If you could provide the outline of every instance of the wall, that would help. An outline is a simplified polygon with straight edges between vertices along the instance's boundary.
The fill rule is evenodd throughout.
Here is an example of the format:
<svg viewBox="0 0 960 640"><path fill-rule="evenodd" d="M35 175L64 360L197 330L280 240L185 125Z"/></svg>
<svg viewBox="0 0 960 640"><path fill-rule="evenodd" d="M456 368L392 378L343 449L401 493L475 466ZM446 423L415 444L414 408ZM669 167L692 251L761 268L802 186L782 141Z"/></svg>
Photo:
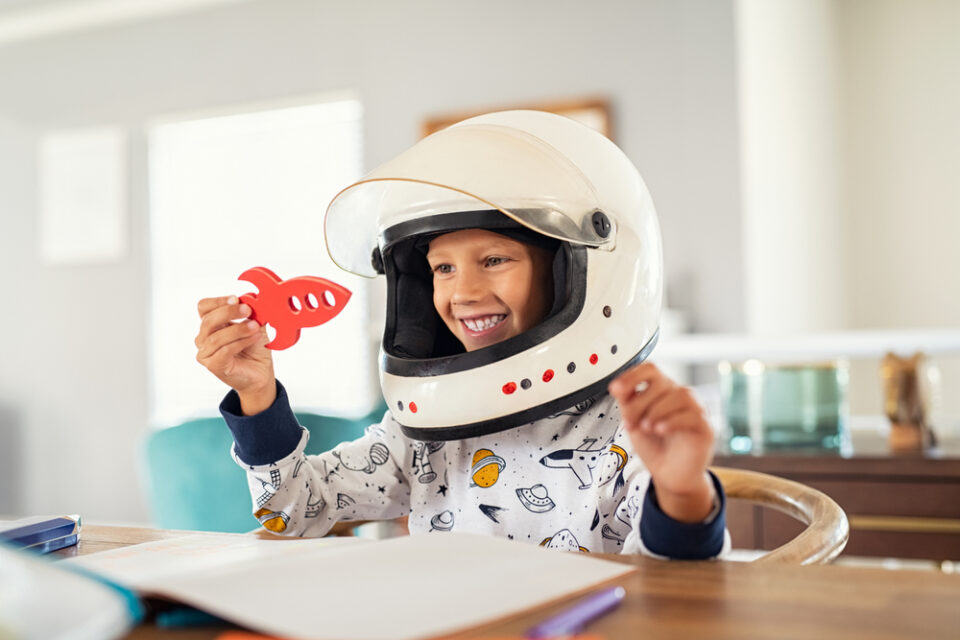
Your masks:
<svg viewBox="0 0 960 640"><path fill-rule="evenodd" d="M36 131L7 122L0 129L0 210L3 230L0 251L4 272L4 310L0 324L5 343L0 372L0 412L10 416L17 449L4 447L3 458L13 460L13 466L2 471L11 478L9 509L24 512L89 512L96 517L141 520L145 513L136 491L137 446L146 428L144 417L146 378L144 237L143 210L132 211L131 258L116 264L67 268L45 266L39 262L36 210Z"/></svg>
<svg viewBox="0 0 960 640"><path fill-rule="evenodd" d="M951 1L845 0L739 0L736 7L743 188L743 234L746 325L753 334L782 334L851 329L956 328L960 322L960 256L954 247L960 235L960 118L960 39L960 5ZM863 359L851 363L851 413L873 415L882 413L879 359ZM960 431L960 356L936 356L942 375L942 403L936 417L941 432Z"/></svg>
<svg viewBox="0 0 960 640"><path fill-rule="evenodd" d="M849 223L852 230L846 260L851 325L858 328L960 327L960 196L960 37L960 4L951 0L853 0L838 3L838 27L841 33L842 95L846 161L845 173ZM942 401L937 428L960 434L960 356L936 357L943 379ZM875 380L877 362L856 362L851 374ZM879 401L879 387L866 389L856 400Z"/></svg>
<svg viewBox="0 0 960 640"><path fill-rule="evenodd" d="M149 276L146 236L146 192L142 125L152 117L177 111L212 108L340 89L356 89L364 103L367 164L372 167L412 144L426 115L582 96L608 96L614 109L616 139L642 171L658 205L663 229L670 304L688 311L693 329L705 331L741 331L744 327L741 280L738 153L732 4L707 0L586 3L535 1L474 4L434 1L347 3L275 0L256 2L0 47L0 113L37 130L118 122L132 131L131 255L120 263L72 269L47 269L37 264L33 193L31 188L32 142L23 139L2 154L17 167L17 207L2 210L5 243L14 249L0 256L0 266L35 279L12 284L12 300L30 301L31 323L0 313L0 333L18 339L21 363L3 362L3 380L13 380L9 411L22 416L24 469L51 471L25 488L21 508L26 511L81 511L88 520L137 520L146 517L134 479L137 448L147 425L146 306Z"/></svg>
<svg viewBox="0 0 960 640"><path fill-rule="evenodd" d="M956 248L960 233L960 41L960 3L925 0L913 2L879 1L841 3L839 16L844 39L844 102L847 137L849 209L852 223L859 231L852 237L847 266L851 277L851 319L857 326L908 327L958 325L960 319L960 253Z"/></svg>
<svg viewBox="0 0 960 640"><path fill-rule="evenodd" d="M0 514L17 513L25 503L23 482L25 443L25 425L31 403L28 396L30 389L23 381L31 376L23 370L34 367L27 355L29 345L22 337L28 334L29 312L39 292L32 291L25 283L31 258L29 247L24 246L24 239L31 236L34 223L31 213L34 201L32 187L34 177L31 165L34 138L28 129L8 119L0 117L0 232L0 255L3 261L5 289L4 301L0 307L3 338L0 342L0 449Z"/></svg>

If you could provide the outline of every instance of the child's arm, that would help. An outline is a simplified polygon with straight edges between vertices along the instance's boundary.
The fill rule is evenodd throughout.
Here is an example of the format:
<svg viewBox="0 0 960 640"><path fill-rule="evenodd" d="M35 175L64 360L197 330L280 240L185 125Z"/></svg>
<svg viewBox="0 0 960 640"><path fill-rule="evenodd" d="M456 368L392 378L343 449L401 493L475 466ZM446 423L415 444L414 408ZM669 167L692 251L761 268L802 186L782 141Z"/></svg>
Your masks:
<svg viewBox="0 0 960 640"><path fill-rule="evenodd" d="M399 429L389 418L369 428L364 436L354 441L340 444L332 451L315 456L303 454L310 434L296 422L283 386L276 383L276 401L264 411L253 416L241 415L238 395L231 391L221 405L221 411L234 437L233 457L246 472L253 502L253 513L264 528L279 534L293 536L323 536L339 521L376 520L391 519L409 513L409 487L401 470L407 466L409 442L400 436Z"/></svg>
<svg viewBox="0 0 960 640"><path fill-rule="evenodd" d="M701 407L688 389L677 385L650 363L642 363L621 375L610 384L609 390L619 403L624 426L636 453L640 456L651 475L658 503L663 512L679 522L690 523L702 522L711 514L718 496L706 471L713 454L713 433Z"/></svg>
<svg viewBox="0 0 960 640"><path fill-rule="evenodd" d="M197 360L218 378L237 392L243 415L252 415L262 412L273 404L276 397L276 385L271 351L264 346L269 342L265 328L251 320L239 322L250 316L251 310L247 304L240 304L236 296L201 299L198 304L198 312L201 319L201 326L195 341L197 349Z"/></svg>

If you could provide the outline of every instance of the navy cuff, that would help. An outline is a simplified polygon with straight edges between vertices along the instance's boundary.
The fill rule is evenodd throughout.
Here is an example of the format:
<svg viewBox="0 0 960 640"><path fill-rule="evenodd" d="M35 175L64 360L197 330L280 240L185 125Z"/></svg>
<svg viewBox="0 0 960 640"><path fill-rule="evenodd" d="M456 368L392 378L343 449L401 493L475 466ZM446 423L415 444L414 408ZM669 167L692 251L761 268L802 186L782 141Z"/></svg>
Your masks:
<svg viewBox="0 0 960 640"><path fill-rule="evenodd" d="M265 410L253 416L244 416L241 409L239 397L235 389L229 392L220 405L220 411L235 440L235 453L240 460L249 465L260 465L273 463L284 458L294 451L301 439L303 429L299 424L290 406L287 394L281 383L276 381L277 396L273 404Z"/></svg>
<svg viewBox="0 0 960 640"><path fill-rule="evenodd" d="M644 545L652 553L670 558L692 560L712 558L716 556L722 551L725 537L725 496L721 483L713 473L708 471L715 488L720 504L719 512L710 522L684 523L673 519L663 512L658 503L652 479L644 500L639 532Z"/></svg>

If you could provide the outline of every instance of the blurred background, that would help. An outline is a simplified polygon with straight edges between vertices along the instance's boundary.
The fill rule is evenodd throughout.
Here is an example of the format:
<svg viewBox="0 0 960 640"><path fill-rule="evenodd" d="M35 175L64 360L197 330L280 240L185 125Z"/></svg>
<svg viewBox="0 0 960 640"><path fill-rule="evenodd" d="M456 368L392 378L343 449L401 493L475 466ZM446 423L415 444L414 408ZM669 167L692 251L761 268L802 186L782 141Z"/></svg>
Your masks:
<svg viewBox="0 0 960 640"><path fill-rule="evenodd" d="M277 370L299 407L333 415L361 417L379 405L375 352L382 325L382 285L337 274L326 257L320 224L326 203L340 188L416 142L430 119L503 108L598 102L606 107L611 136L639 168L655 200L663 230L667 307L657 361L712 402L718 395L718 361L850 359L849 408L854 428L884 429L879 363L885 351L926 351L940 369L935 429L944 435L960 432L960 179L960 3L950 0L702 0L417 2L270 0L0 0L0 335L0 514L79 512L90 522L147 523L151 516L142 492L142 445L150 431L215 412L225 388L194 361L198 298L254 290L236 276L260 263L287 277L309 273L331 277L355 291L347 313L278 356Z"/></svg>

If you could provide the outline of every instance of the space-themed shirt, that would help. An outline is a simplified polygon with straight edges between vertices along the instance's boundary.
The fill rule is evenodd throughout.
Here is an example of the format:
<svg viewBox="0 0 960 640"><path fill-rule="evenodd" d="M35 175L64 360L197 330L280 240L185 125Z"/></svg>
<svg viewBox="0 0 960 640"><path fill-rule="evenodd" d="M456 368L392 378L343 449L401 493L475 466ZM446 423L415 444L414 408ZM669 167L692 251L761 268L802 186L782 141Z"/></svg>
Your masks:
<svg viewBox="0 0 960 640"><path fill-rule="evenodd" d="M291 536L323 536L337 521L384 520L408 515L412 534L440 534L451 531L487 534L564 550L612 553L647 553L674 558L704 558L716 556L730 543L724 527L724 492L714 476L719 503L704 523L682 523L669 518L657 504L650 477L622 427L619 408L614 398L606 393L550 417L490 435L444 442L421 442L405 436L389 412L358 439L316 456L303 453L310 434L296 422L284 388L278 383L278 398L270 408L254 416L242 416L236 392L229 392L220 409L234 436L233 457L246 471L255 515L265 529Z"/></svg>

